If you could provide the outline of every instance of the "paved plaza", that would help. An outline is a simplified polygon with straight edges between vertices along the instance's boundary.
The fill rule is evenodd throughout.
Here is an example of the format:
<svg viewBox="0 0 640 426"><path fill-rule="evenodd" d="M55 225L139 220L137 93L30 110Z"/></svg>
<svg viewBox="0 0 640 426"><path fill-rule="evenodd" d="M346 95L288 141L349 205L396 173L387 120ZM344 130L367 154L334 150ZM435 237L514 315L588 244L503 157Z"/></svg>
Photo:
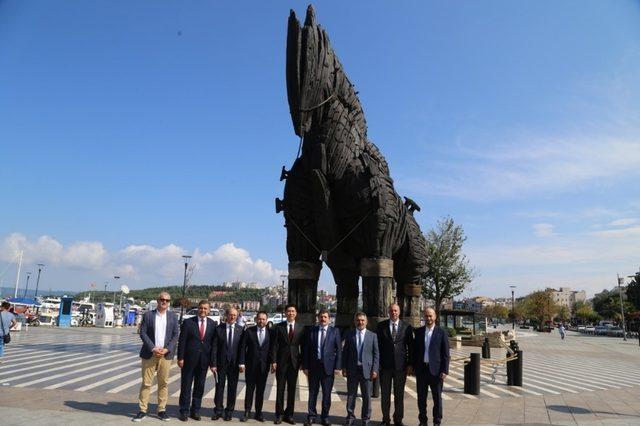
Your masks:
<svg viewBox="0 0 640 426"><path fill-rule="evenodd" d="M523 332L519 334L519 343L524 352L524 384L523 388L506 386L505 367L499 363L493 383L494 367L490 361L483 362L481 392L479 396L463 394L463 357L470 352L481 352L479 347L467 347L452 350L452 365L444 389L445 424L640 424L640 348L637 340L625 342L621 339L581 335L570 332L563 342L556 333ZM89 421L96 424L126 424L137 410L137 394L140 382L139 357L140 340L134 329L61 329L40 327L13 334L0 367L0 416L3 424L85 424ZM332 400L332 423L342 425L346 399L346 378L336 377ZM406 390L406 425L417 424L415 379L410 376ZM167 411L174 418L177 414L177 400L179 393L179 369L174 362L169 382L170 403ZM308 392L306 377L300 374L296 411L298 421L303 422ZM273 413L276 391L274 377L270 375L265 394L265 411ZM211 415L213 400L213 380L210 374L205 388L204 415ZM245 384L241 375L236 406L236 422L243 405ZM505 357L505 351L492 348L493 363ZM380 420L379 401L374 399L373 420ZM150 417L145 422L158 424L159 420Z"/></svg>

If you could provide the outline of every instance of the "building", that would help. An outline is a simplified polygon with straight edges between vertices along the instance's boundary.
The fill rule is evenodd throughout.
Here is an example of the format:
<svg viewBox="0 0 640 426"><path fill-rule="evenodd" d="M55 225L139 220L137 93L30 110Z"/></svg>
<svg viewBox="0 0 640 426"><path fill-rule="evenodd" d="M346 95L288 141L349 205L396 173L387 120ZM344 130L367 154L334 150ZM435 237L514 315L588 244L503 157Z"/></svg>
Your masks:
<svg viewBox="0 0 640 426"><path fill-rule="evenodd" d="M566 307L571 310L576 302L586 302L586 292L583 290L577 291L573 290L569 287L560 287L560 290L551 289L551 295L552 299L557 305Z"/></svg>
<svg viewBox="0 0 640 426"><path fill-rule="evenodd" d="M465 300L465 309L475 312L482 312L485 308L490 307L495 305L495 301L491 298L482 296L478 296L466 299Z"/></svg>

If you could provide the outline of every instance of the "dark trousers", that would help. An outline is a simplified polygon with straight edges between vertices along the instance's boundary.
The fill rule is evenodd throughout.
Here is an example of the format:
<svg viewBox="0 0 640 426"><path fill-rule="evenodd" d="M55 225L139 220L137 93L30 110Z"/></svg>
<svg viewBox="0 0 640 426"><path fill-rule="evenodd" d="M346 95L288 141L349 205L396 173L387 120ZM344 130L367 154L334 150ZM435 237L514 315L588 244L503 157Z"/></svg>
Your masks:
<svg viewBox="0 0 640 426"><path fill-rule="evenodd" d="M347 387L348 393L346 409L347 408L347 424L353 424L355 417L355 407L358 387L359 385L362 398L362 406L361 417L364 425L369 424L372 409L371 406L372 382L369 375L365 377L362 370L362 367L358 367L357 372L352 372L350 370L347 374Z"/></svg>
<svg viewBox="0 0 640 426"><path fill-rule="evenodd" d="M312 420L316 418L317 414L317 410L316 410L318 394L321 386L322 389L321 419L325 420L328 418L331 405L331 393L334 382L333 370L331 375L325 374L324 367L319 363L317 363L309 369L309 378L308 376L309 385L308 419Z"/></svg>
<svg viewBox="0 0 640 426"><path fill-rule="evenodd" d="M198 413L201 407L201 403L204 392L206 377L208 368L205 362L202 369L201 364L195 365L188 365L186 362L181 371L181 390L179 400L180 413ZM191 395L192 385L193 387L193 394Z"/></svg>
<svg viewBox="0 0 640 426"><path fill-rule="evenodd" d="M239 373L239 367L236 365L229 365L224 369L218 369L217 373L218 379L216 386L214 401L215 403L214 411L221 415L223 411L230 414L234 411L237 392L237 388ZM227 396L227 405L224 409L224 398L225 382L228 381Z"/></svg>
<svg viewBox="0 0 640 426"><path fill-rule="evenodd" d="M443 383L439 376L440 375L432 375L429 370L427 364L423 364L423 367L418 369L416 373L419 419L420 423L427 423L427 403L428 389L431 388L433 403L433 408L432 412L433 416L433 421L437 424L441 422L442 418L442 391Z"/></svg>
<svg viewBox="0 0 640 426"><path fill-rule="evenodd" d="M269 369L268 365L263 366L261 364L259 367L245 375L246 379L245 407L245 411L250 412L252 405L254 392L256 393L255 400L255 410L256 414L262 414L262 411L264 396Z"/></svg>
<svg viewBox="0 0 640 426"><path fill-rule="evenodd" d="M382 418L384 422L390 423L391 418L390 415L391 391L393 386L394 404L393 422L397 424L401 424L404 416L404 390L406 382L406 370L400 370L386 369L380 371L381 401Z"/></svg>
<svg viewBox="0 0 640 426"><path fill-rule="evenodd" d="M295 394L298 375L299 370L295 368L289 363L278 363L276 375L277 386L276 407L275 405L276 416L283 416L288 417L293 416L295 401ZM287 402L286 409L283 410L284 402L285 384L287 391Z"/></svg>

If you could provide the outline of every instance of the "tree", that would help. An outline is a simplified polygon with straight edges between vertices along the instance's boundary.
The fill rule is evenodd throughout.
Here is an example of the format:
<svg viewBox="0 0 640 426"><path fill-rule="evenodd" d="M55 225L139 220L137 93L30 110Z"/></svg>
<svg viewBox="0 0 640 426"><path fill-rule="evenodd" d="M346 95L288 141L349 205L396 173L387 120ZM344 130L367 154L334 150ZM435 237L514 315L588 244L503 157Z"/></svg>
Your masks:
<svg viewBox="0 0 640 426"><path fill-rule="evenodd" d="M482 313L491 319L504 320L509 316L509 310L506 306L496 305L488 306L483 309Z"/></svg>
<svg viewBox="0 0 640 426"><path fill-rule="evenodd" d="M545 321L551 321L554 316L559 312L560 308L553 300L552 294L552 290L548 289L533 292L525 297L525 315L536 320L541 330L542 330Z"/></svg>
<svg viewBox="0 0 640 426"><path fill-rule="evenodd" d="M636 312L640 310L640 272L637 272L632 280L628 285L626 291L627 299L634 307Z"/></svg>
<svg viewBox="0 0 640 426"><path fill-rule="evenodd" d="M577 302L574 306L574 317L580 324L587 323L592 323L593 318L599 315L594 312L590 305L583 302Z"/></svg>
<svg viewBox="0 0 640 426"><path fill-rule="evenodd" d="M565 322L569 320L571 316L570 313L569 308L566 306L560 306L560 307L556 316L556 318L563 322Z"/></svg>
<svg viewBox="0 0 640 426"><path fill-rule="evenodd" d="M441 306L445 299L452 298L462 293L467 285L473 280L474 270L469 266L467 258L462 252L462 247L466 239L462 227L455 224L452 218L448 217L439 221L435 230L430 230L425 236L428 256L426 272L422 276L422 294L435 302L436 315L439 316Z"/></svg>

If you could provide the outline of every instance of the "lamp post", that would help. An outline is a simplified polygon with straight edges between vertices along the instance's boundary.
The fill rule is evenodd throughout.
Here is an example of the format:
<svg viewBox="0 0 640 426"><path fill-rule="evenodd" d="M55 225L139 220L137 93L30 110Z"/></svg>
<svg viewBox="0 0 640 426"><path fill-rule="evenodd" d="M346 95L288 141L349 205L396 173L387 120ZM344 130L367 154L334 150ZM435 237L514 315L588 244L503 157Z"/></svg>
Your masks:
<svg viewBox="0 0 640 426"><path fill-rule="evenodd" d="M114 280L116 280L116 290L114 290L113 295L113 300L114 312L115 310L115 303L117 288L117 280L121 279L120 278L120 276L113 276Z"/></svg>
<svg viewBox="0 0 640 426"><path fill-rule="evenodd" d="M618 286L620 302L621 316L623 332L623 340L625 341L627 340L626 335L626 328L624 315L624 311L622 293L622 284L624 284L624 278L621 278L618 273L617 276Z"/></svg>
<svg viewBox="0 0 640 426"><path fill-rule="evenodd" d="M104 283L104 296L103 303L106 303L107 299L107 287L109 283L110 282L106 281Z"/></svg>
<svg viewBox="0 0 640 426"><path fill-rule="evenodd" d="M285 307L287 298L285 294L285 280L287 279L288 275L284 274L283 273L280 277L282 281L282 301L281 306L282 304L283 314L287 313Z"/></svg>
<svg viewBox="0 0 640 426"><path fill-rule="evenodd" d="M516 285L510 285L512 298L512 329L515 330L515 291Z"/></svg>
<svg viewBox="0 0 640 426"><path fill-rule="evenodd" d="M629 275L628 278L633 278L636 282L636 283L640 282L640 269L639 272L636 273L636 275ZM638 329L638 340L640 346L640 326Z"/></svg>
<svg viewBox="0 0 640 426"><path fill-rule="evenodd" d="M183 304L186 292L187 278L187 274L188 264L190 260L193 257L190 255L183 255L182 257L184 260L184 274L182 292L181 301L180 303L181 307L180 320L180 324L182 324L183 317L184 313L184 304Z"/></svg>
<svg viewBox="0 0 640 426"><path fill-rule="evenodd" d="M39 263L37 264L38 268L38 273L37 277L36 286L34 297L34 299L37 297L39 284L41 273L41 272L45 265L41 263Z"/></svg>
<svg viewBox="0 0 640 426"><path fill-rule="evenodd" d="M26 298L29 284L30 276L31 276L31 272L26 272L27 278L26 285L23 298Z"/></svg>

